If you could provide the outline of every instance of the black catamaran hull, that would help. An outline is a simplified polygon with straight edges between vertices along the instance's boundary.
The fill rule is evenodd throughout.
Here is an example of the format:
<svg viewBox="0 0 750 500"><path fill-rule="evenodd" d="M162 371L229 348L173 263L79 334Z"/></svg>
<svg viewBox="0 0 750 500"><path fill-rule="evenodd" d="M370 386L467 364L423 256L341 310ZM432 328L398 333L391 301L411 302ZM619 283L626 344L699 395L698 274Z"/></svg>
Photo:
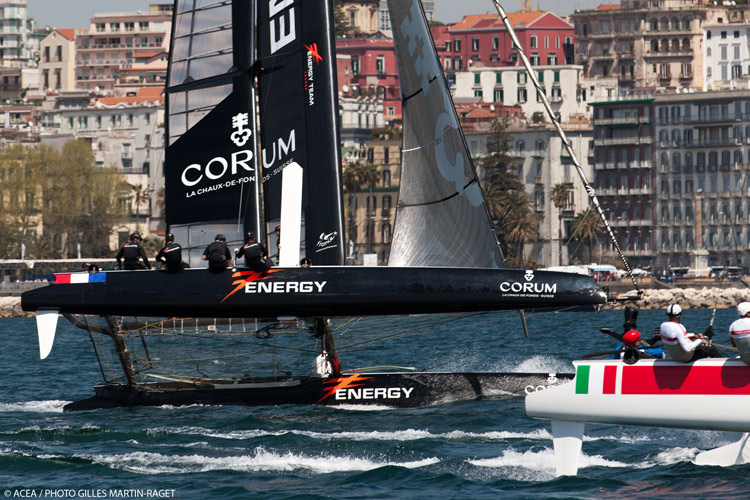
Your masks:
<svg viewBox="0 0 750 500"><path fill-rule="evenodd" d="M345 267L278 268L262 274L240 269L214 273L199 268L173 274L162 271L118 271L90 274L57 275L56 284L24 293L21 306L27 311L54 310L63 313L125 316L200 317L336 316L458 312L602 304L607 300L604 292L591 278L565 273L525 270L454 268L372 268Z"/></svg>
<svg viewBox="0 0 750 500"><path fill-rule="evenodd" d="M393 407L422 407L484 397L504 397L525 395L572 379L573 374L511 373L356 373L325 378L315 377L296 377L272 382L258 383L221 384L178 382L143 384L135 386L116 384L103 384L95 387L96 395L91 398L66 405L65 411L87 410L112 407L173 405L178 406L197 404L214 405L271 405L294 404L335 406L340 405L373 405Z"/></svg>

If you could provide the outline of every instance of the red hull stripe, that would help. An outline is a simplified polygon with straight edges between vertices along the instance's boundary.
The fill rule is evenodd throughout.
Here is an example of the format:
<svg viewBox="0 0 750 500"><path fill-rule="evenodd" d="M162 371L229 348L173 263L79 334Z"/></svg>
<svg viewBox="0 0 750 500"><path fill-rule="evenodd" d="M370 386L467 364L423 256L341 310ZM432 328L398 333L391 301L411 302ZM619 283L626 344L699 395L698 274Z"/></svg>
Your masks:
<svg viewBox="0 0 750 500"><path fill-rule="evenodd" d="M624 366L622 373L622 394L637 395L666 395L670 394L693 395L750 395L750 366L660 366Z"/></svg>
<svg viewBox="0 0 750 500"><path fill-rule="evenodd" d="M616 380L617 366L605 366L604 372L603 383L603 394L615 394L616 390Z"/></svg>

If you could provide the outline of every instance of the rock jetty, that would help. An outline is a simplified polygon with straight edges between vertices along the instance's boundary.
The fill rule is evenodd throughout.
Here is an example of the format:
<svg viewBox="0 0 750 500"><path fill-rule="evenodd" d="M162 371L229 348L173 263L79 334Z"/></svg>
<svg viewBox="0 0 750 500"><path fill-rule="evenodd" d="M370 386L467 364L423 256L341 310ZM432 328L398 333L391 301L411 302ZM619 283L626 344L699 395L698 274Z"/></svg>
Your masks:
<svg viewBox="0 0 750 500"><path fill-rule="evenodd" d="M726 308L735 307L739 302L750 301L750 288L726 288L704 287L701 288L646 289L641 300L628 304L641 309L662 309L673 303L677 302L684 308ZM622 295L637 295L634 290Z"/></svg>
<svg viewBox="0 0 750 500"><path fill-rule="evenodd" d="M20 317L31 316L32 314L24 312L21 308L21 300L20 296L0 296L0 318L13 317Z"/></svg>

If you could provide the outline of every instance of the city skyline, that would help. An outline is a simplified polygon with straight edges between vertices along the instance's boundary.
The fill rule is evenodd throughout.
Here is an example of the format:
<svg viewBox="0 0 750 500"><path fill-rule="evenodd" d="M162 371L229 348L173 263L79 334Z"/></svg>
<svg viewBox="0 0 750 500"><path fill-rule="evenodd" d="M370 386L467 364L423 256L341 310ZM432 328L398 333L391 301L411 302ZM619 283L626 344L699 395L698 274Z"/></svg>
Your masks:
<svg viewBox="0 0 750 500"><path fill-rule="evenodd" d="M155 0L129 0L125 2L118 0L67 0L63 3L59 0L28 0L28 8L29 16L35 18L39 27L49 26L60 29L71 28L87 28L90 20L97 13L146 11L151 3L166 3ZM435 0L436 19L446 23L452 23L461 19L464 15L490 13L495 11L491 0L465 0L461 2L456 2L452 0ZM557 2L546 0L536 0L533 7L551 11L559 15L566 15L577 9L591 9L604 2L597 0L564 0ZM502 3L505 10L509 12L520 10L520 0L507 0Z"/></svg>

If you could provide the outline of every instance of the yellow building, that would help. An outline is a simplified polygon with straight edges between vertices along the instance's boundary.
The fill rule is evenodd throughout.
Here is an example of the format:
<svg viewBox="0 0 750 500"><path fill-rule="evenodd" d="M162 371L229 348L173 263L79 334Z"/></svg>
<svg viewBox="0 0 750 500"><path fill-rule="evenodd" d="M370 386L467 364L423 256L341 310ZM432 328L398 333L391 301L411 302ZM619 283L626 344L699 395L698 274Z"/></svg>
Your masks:
<svg viewBox="0 0 750 500"><path fill-rule="evenodd" d="M397 200L401 160L401 138L388 138L370 141L365 144L365 157L357 164L351 163L344 169L352 171L357 169L357 165L362 166L372 165L374 170L373 183L364 182L360 179L357 186L347 185L347 175L345 172L345 182L344 199L346 206L346 226L348 246L347 260L361 265L364 254L377 254L378 265L386 265L388 260Z"/></svg>

